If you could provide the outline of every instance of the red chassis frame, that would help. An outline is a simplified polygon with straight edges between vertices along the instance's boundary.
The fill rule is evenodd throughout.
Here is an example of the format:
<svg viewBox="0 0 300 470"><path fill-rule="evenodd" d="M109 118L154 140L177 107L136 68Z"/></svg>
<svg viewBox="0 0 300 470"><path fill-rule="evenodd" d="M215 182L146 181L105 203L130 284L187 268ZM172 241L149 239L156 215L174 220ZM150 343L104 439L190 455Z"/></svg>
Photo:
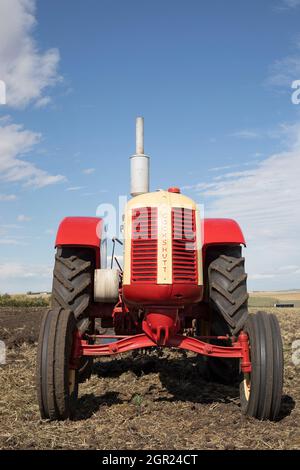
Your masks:
<svg viewBox="0 0 300 470"><path fill-rule="evenodd" d="M78 331L74 337L74 342L71 367L75 368L79 360L82 356L105 356L118 354L137 349L143 349L149 347L161 347L144 333L130 336L102 335L90 335L87 339L83 339ZM235 358L241 359L241 369L243 373L247 373L251 372L251 367L249 345L248 335L243 330L232 346L226 346L213 345L207 342L202 339L210 340L208 339L228 340L228 336L205 336L193 337L177 334L169 338L164 347L170 347L188 350L206 356L214 357ZM88 339L94 340L99 339L117 339L117 341L104 344L89 344Z"/></svg>
<svg viewBox="0 0 300 470"><path fill-rule="evenodd" d="M173 332L171 325L168 330L170 333L162 344L153 340L149 335L144 333L132 335L93 335L81 337L78 331L75 335L70 368L78 368L80 356L92 356L113 355L136 349L143 349L149 347L170 347L188 350L206 356L215 357L236 358L241 359L241 370L245 373L251 372L249 342L247 334L242 331L231 346L222 346L210 344L207 340L214 339L228 341L229 337L221 336L199 336L195 337L176 334L176 323ZM100 252L100 242L103 223L102 219L94 217L67 217L61 223L58 231L55 246L85 246L95 250L96 267L101 267ZM205 257L207 247L220 244L246 244L240 228L236 222L230 219L204 219L204 230L203 253ZM106 313L103 317L110 317L112 312L113 316L119 313L128 313L123 311L124 305L120 297L120 302L114 308L110 305L101 307ZM102 317L99 313L99 307L95 304L94 312L90 311L91 317ZM105 344L95 344L95 340L118 339ZM150 333L145 325L147 333Z"/></svg>

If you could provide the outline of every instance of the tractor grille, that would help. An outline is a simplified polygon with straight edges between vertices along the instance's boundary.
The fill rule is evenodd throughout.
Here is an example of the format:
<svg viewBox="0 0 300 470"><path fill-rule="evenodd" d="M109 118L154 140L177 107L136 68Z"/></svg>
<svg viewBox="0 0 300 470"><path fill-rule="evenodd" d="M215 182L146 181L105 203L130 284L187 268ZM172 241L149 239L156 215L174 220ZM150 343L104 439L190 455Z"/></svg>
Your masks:
<svg viewBox="0 0 300 470"><path fill-rule="evenodd" d="M144 207L142 208L133 209L132 218L132 238L131 261L131 283L156 283L157 279L157 208L151 207Z"/></svg>
<svg viewBox="0 0 300 470"><path fill-rule="evenodd" d="M173 283L197 283L197 261L196 240L195 211L190 209L180 208L172 208L172 235L173 267Z"/></svg>

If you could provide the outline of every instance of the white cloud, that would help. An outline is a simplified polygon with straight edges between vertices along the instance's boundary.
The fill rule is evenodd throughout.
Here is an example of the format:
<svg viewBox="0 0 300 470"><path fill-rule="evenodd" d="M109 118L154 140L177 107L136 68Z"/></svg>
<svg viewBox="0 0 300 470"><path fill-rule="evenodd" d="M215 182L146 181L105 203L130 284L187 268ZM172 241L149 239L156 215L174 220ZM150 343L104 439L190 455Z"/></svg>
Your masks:
<svg viewBox="0 0 300 470"><path fill-rule="evenodd" d="M300 4L300 0L282 0L283 6L284 7L289 8L293 8L291 9L298 7Z"/></svg>
<svg viewBox="0 0 300 470"><path fill-rule="evenodd" d="M17 220L20 222L28 222L32 220L31 217L27 216L23 214L21 214L17 216Z"/></svg>
<svg viewBox="0 0 300 470"><path fill-rule="evenodd" d="M98 195L102 193L103 194L108 192L108 190L104 189L100 189L102 190L98 190L93 192L86 192L81 195L86 196L91 196Z"/></svg>
<svg viewBox="0 0 300 470"><path fill-rule="evenodd" d="M52 271L53 267L46 264L25 264L17 262L5 262L0 264L0 293L8 292L8 293L32 291L49 291L51 288Z"/></svg>
<svg viewBox="0 0 300 470"><path fill-rule="evenodd" d="M12 262L10 263L6 263L0 264L0 279L17 278L49 277L52 275L52 267L45 265L27 265L16 262Z"/></svg>
<svg viewBox="0 0 300 470"><path fill-rule="evenodd" d="M269 287L281 288L281 282L285 282L285 288L295 287L300 280L293 275L288 276L287 273L280 272L281 266L300 265L300 249L299 244L300 222L299 212L300 202L300 125L285 127L287 136L289 140L289 150L271 156L261 161L251 170L225 174L222 179L214 179L209 182L202 182L190 188L200 194L202 200L205 195L207 202L205 208L205 215L209 217L228 217L236 219L240 224L245 234L248 245L246 252L247 267L252 279L266 279L266 274L271 281ZM270 276L276 275L276 283Z"/></svg>
<svg viewBox="0 0 300 470"><path fill-rule="evenodd" d="M0 245L19 245L23 246L27 244L18 239L12 238L0 238ZM1 264L0 266L1 268Z"/></svg>
<svg viewBox="0 0 300 470"><path fill-rule="evenodd" d="M86 168L88 169L84 169L83 172L84 174L89 175L95 172L95 168Z"/></svg>
<svg viewBox="0 0 300 470"><path fill-rule="evenodd" d="M217 172L233 168L238 166L240 165L235 164L233 165L226 165L217 167L213 167L209 169L208 170L208 171L213 172ZM193 174L193 172L190 173Z"/></svg>
<svg viewBox="0 0 300 470"><path fill-rule="evenodd" d="M213 178L216 181L226 179L230 179L237 178L241 176L251 175L253 174L255 170L241 170L243 171L239 171L227 173L217 176Z"/></svg>
<svg viewBox="0 0 300 470"><path fill-rule="evenodd" d="M278 270L281 272L295 272L299 270L299 266L297 265L289 265L285 266L281 266Z"/></svg>
<svg viewBox="0 0 300 470"><path fill-rule="evenodd" d="M40 134L24 129L22 125L12 124L0 126L0 180L8 182L21 182L27 186L32 186L38 188L64 181L65 177L61 175L50 175L47 171L40 169L34 164L23 159L23 156L33 150L41 138Z"/></svg>
<svg viewBox="0 0 300 470"><path fill-rule="evenodd" d="M281 129L281 125L275 129L262 129L258 131L259 130L244 129L237 131L229 135L229 137L235 137L235 138L251 140L266 138L271 139L276 139L282 137L282 135L285 131L284 128L284 124Z"/></svg>
<svg viewBox="0 0 300 470"><path fill-rule="evenodd" d="M0 116L0 123L3 124L11 121L11 116L9 115L2 115L4 116Z"/></svg>
<svg viewBox="0 0 300 470"><path fill-rule="evenodd" d="M300 47L300 41L299 37L294 39L294 53L281 58L273 62L269 68L269 73L267 79L265 80L265 84L273 87L284 88L287 92L292 94L292 83L296 80L300 80L300 55L299 51ZM300 0L297 0L297 3L295 0L295 6L300 5Z"/></svg>
<svg viewBox="0 0 300 470"><path fill-rule="evenodd" d="M8 229L17 229L22 228L22 226L18 224L1 224L0 226L0 230L3 229L7 230Z"/></svg>
<svg viewBox="0 0 300 470"><path fill-rule="evenodd" d="M1 0L0 5L0 78L5 81L7 89L7 105L14 107L23 107L32 102L38 106L45 105L49 102L49 97L44 95L45 90L54 85L61 79L58 74L57 69L60 57L58 49L49 49L43 52L40 51L33 37L33 31L36 24L35 12L36 0Z"/></svg>
<svg viewBox="0 0 300 470"><path fill-rule="evenodd" d="M253 273L255 274L249 274L248 276L248 280L258 280L269 279L273 279L275 276L275 274L271 274L255 273L257 274Z"/></svg>
<svg viewBox="0 0 300 470"><path fill-rule="evenodd" d="M247 129L242 129L244 130L237 131L231 134L232 137L235 137L245 139L256 139L260 137L259 133L256 131L251 130Z"/></svg>
<svg viewBox="0 0 300 470"><path fill-rule="evenodd" d="M72 186L74 187L69 187L64 190L68 191L77 191L84 188L82 187L84 186Z"/></svg>
<svg viewBox="0 0 300 470"><path fill-rule="evenodd" d="M36 101L35 105L37 108L41 108L46 106L50 103L52 102L51 97L47 96L43 96L45 97L42 97Z"/></svg>
<svg viewBox="0 0 300 470"><path fill-rule="evenodd" d="M285 87L288 91L292 93L292 89L291 88L293 81L299 79L300 75L300 55L294 55L292 56L288 56L274 62L274 64L270 67L270 71L269 76L266 81L266 84L277 87Z"/></svg>
<svg viewBox="0 0 300 470"><path fill-rule="evenodd" d="M12 194L0 194L0 201L13 201L17 199L16 195Z"/></svg>

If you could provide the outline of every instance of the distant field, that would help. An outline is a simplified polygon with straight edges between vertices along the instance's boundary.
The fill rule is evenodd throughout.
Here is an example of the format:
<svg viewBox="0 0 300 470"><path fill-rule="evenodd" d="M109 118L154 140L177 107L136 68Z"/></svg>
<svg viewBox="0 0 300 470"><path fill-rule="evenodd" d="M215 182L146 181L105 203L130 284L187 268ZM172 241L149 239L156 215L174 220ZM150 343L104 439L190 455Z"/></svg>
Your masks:
<svg viewBox="0 0 300 470"><path fill-rule="evenodd" d="M258 291L250 292L249 303L249 307L273 307L275 303L293 303L298 309L300 306L300 291Z"/></svg>
<svg viewBox="0 0 300 470"><path fill-rule="evenodd" d="M300 291L286 291L282 292L270 291L256 291L254 292L250 292L249 297L249 307L258 308L262 308L273 307L275 303L293 303L296 308L300 308ZM30 294L16 294L10 295L8 294L0 295L0 306L5 307L45 307L50 305L50 299L51 295L47 293L34 293Z"/></svg>
<svg viewBox="0 0 300 470"><path fill-rule="evenodd" d="M46 307L50 305L50 295L44 294L38 295L40 294L27 295L29 294L15 294L13 295L5 294L0 296L0 307Z"/></svg>

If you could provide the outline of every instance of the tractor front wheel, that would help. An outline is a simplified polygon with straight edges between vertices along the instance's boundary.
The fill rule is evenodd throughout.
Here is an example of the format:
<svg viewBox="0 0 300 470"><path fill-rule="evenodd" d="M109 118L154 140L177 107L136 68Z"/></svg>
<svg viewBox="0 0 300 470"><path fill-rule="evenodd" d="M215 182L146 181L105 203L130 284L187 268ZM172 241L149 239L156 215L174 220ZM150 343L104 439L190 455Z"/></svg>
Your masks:
<svg viewBox="0 0 300 470"><path fill-rule="evenodd" d="M65 310L61 308L57 308L47 312L43 318L41 325L38 343L37 362L37 369L36 374L38 398L40 412L42 419L59 420L71 418L74 410L74 405L78 396L78 370L71 366L72 352L74 336L76 329L76 322L73 313L69 310Z"/></svg>
<svg viewBox="0 0 300 470"><path fill-rule="evenodd" d="M259 312L255 315L250 315L246 323L244 330L248 335L251 361L252 368L251 373L242 374L240 384L240 395L241 407L244 414L263 420L268 419L275 420L279 412L281 402L283 382L283 353L282 342L279 324L276 316L272 314L268 314L264 312Z"/></svg>

